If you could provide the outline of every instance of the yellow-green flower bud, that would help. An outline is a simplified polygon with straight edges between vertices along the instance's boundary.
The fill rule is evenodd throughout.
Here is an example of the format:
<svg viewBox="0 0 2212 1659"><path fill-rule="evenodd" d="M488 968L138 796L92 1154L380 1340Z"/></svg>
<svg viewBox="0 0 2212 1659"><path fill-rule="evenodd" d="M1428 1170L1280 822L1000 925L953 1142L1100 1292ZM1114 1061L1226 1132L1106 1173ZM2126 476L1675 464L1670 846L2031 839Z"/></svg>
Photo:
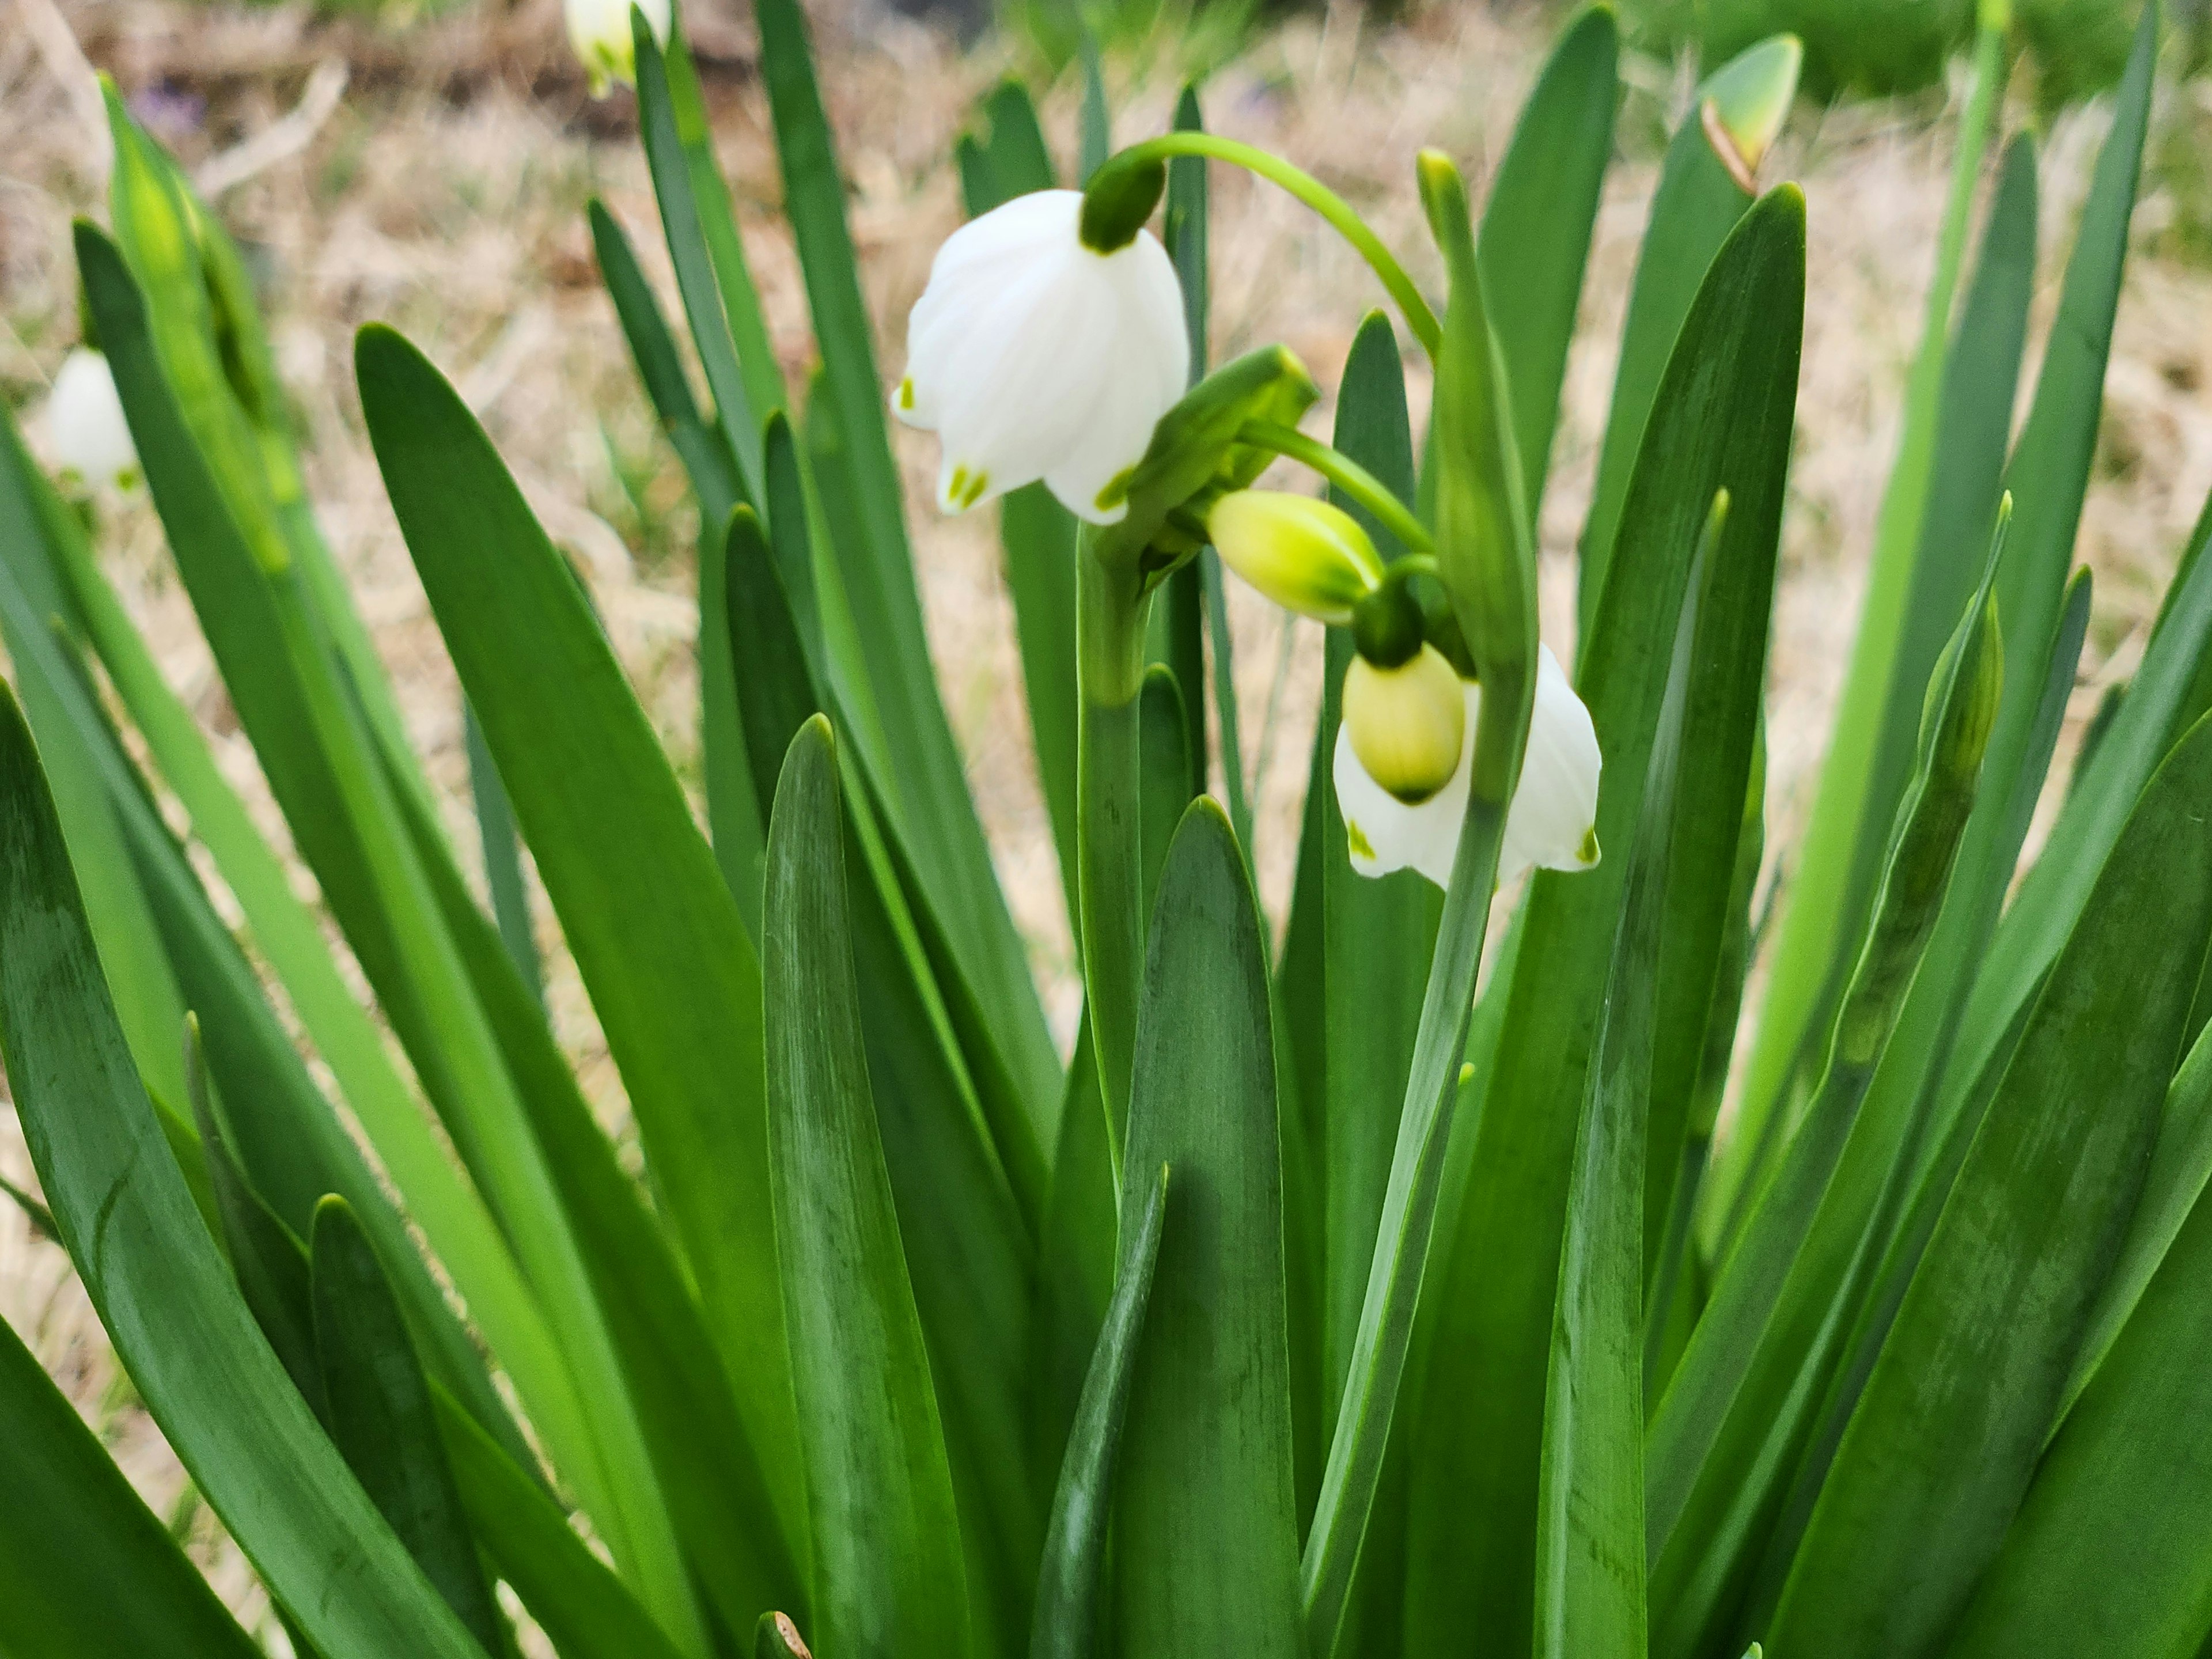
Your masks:
<svg viewBox="0 0 2212 1659"><path fill-rule="evenodd" d="M1213 503L1207 518L1208 534L1224 562L1259 592L1281 606L1333 626L1349 625L1357 603L1381 583L1384 567L1369 537L1349 514L1322 500L1289 493L1247 489L1224 495Z"/></svg>
<svg viewBox="0 0 2212 1659"><path fill-rule="evenodd" d="M1451 781L1462 761L1468 726L1466 696L1459 678L1442 653L1427 645L1399 667L1381 668L1356 655L1346 674L1342 694L1342 726L1352 751L1368 777L1395 799L1410 805L1428 799Z"/></svg>

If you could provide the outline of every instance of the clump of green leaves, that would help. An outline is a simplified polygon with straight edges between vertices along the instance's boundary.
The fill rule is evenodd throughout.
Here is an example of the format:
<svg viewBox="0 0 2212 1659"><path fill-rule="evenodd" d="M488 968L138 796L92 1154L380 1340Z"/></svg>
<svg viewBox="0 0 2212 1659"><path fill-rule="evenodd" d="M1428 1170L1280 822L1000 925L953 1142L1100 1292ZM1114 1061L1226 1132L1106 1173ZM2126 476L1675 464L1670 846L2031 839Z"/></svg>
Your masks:
<svg viewBox="0 0 2212 1659"><path fill-rule="evenodd" d="M1575 685L1604 750L1593 870L1538 872L1516 894L1493 875L1522 773L1537 661L1532 537L1619 94L1617 32L1595 9L1569 23L1478 210L1449 159L1413 162L1448 280L1440 310L1364 243L1437 376L1431 430L1417 439L1400 343L1379 313L1317 378L1279 348L1206 372L1207 154L1285 183L1358 241L1364 228L1308 175L1203 135L1194 92L1176 133L1109 161L1092 110L1097 214L1152 212L1179 276L1194 388L1124 483L1127 515L1080 532L1042 484L1000 511L1036 753L1090 1012L1072 1058L1056 1051L969 795L925 635L843 190L797 0L756 0L772 123L819 355L789 386L769 349L682 32L634 33L642 131L682 307L679 332L642 276L628 230L595 203L590 222L611 301L698 510L703 824L600 629L586 591L463 401L416 346L381 326L358 342L356 374L371 443L465 694L483 865L481 895L405 738L391 689L304 498L284 402L236 254L180 173L118 106L112 228L75 234L87 305L149 487L241 726L320 892L298 895L108 586L83 519L0 422L0 1038L42 1199L138 1394L266 1586L295 1650L329 1659L504 1659L503 1583L563 1658L2104 1654L2191 1659L2212 1633L2203 1308L2212 1283L2212 514L2186 549L2144 653L2037 854L2019 872L2090 621L2087 574L2071 571L2144 146L2158 27L2136 38L2064 278L2058 319L2015 440L2027 313L2037 286L2037 172L2028 138L2003 150L1974 234L2004 42L1987 31L1858 645L1808 844L1765 848L1762 707L1806 287L1806 203L1756 183L1800 63L1765 41L1711 76L1661 174L1618 357L1613 410L1583 545ZM1349 629L1331 629L1291 915L1279 950L1256 908L1221 571L1203 514L1278 451L1306 459L1370 548L1362 583L1424 585L1407 625L1482 685L1451 881L1360 877L1334 796ZM241 1656L256 1650L12 1333L0 1332L0 1645L71 1659L119 1652ZM632 1176L551 1037L531 884L542 886L634 1115L647 1179ZM971 213L1066 177L1025 93L1001 87L957 156ZM649 534L675 523L652 467L615 469ZM1290 429L1335 380L1333 444ZM1738 1044L1750 964L1770 957L1752 1036ZM326 939L341 934L374 995L363 1008ZM200 875L212 863L245 926L234 933ZM264 994L280 981L318 1072Z"/></svg>

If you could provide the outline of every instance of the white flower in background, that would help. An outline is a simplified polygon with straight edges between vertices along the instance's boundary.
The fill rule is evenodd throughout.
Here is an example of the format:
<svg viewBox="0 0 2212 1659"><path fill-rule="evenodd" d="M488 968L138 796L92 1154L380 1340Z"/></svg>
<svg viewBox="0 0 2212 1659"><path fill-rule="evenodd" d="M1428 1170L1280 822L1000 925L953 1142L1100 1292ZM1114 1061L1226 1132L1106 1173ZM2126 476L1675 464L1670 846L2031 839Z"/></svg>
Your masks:
<svg viewBox="0 0 2212 1659"><path fill-rule="evenodd" d="M45 416L54 460L62 475L85 487L129 487L138 478L139 461L108 362L102 353L81 345L70 351L55 376Z"/></svg>
<svg viewBox="0 0 2212 1659"><path fill-rule="evenodd" d="M1466 805L1481 690L1472 682L1459 684L1465 708L1458 735L1457 760L1447 780L1425 794L1407 785L1426 781L1406 759L1412 753L1432 766L1437 734L1450 725L1436 714L1434 684L1426 670L1418 695L1381 677L1407 671L1359 671L1367 665L1356 658L1344 692L1345 714L1334 753L1334 778L1355 869L1374 877L1411 867L1440 886L1448 886ZM1540 664L1530 731L1518 789L1507 814L1497 875L1501 886L1533 866L1571 872L1595 865L1595 817L1601 759L1591 718L1548 647L1540 647ZM1418 736L1384 737L1394 727L1412 726Z"/></svg>
<svg viewBox="0 0 2212 1659"><path fill-rule="evenodd" d="M1350 625L1358 603L1381 584L1383 565L1367 535L1349 514L1326 501L1306 495L1245 489L1224 495L1212 505L1206 520L1208 533L1222 561L1267 599L1287 609L1334 626Z"/></svg>
<svg viewBox="0 0 2212 1659"><path fill-rule="evenodd" d="M1054 189L1018 197L957 230L937 253L926 289L909 316L907 373L892 398L893 412L908 425L939 433L943 446L937 493L943 510L962 512L1040 478L1070 512L1096 525L1121 519L1127 476L1144 455L1158 421L1183 394L1188 376L1188 347L1179 285L1166 252L1148 231L1113 252L1099 253L1080 241L1081 192Z"/></svg>
<svg viewBox="0 0 2212 1659"><path fill-rule="evenodd" d="M635 44L631 25L631 0L565 0L565 21L574 52L586 70L592 96L604 96L612 82L635 83ZM636 0L658 43L666 46L672 21L670 0Z"/></svg>

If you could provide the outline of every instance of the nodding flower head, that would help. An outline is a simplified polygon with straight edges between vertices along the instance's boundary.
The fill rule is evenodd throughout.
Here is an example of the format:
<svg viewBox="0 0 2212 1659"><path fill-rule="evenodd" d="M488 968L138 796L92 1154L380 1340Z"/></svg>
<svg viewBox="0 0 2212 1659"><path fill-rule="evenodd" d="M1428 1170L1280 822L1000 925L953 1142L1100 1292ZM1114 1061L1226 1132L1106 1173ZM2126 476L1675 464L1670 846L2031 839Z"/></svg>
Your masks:
<svg viewBox="0 0 2212 1659"><path fill-rule="evenodd" d="M1224 495L1213 503L1206 518L1209 536L1224 562L1266 597L1283 607L1334 626L1349 625L1358 602L1379 586L1384 573L1382 561L1365 532L1348 514L1324 501L1300 495L1246 489Z"/></svg>
<svg viewBox="0 0 2212 1659"><path fill-rule="evenodd" d="M1346 678L1333 774L1354 868L1373 877L1411 867L1440 886L1448 886L1466 807L1481 689L1456 677L1433 647L1425 647L1401 669L1378 672L1357 657ZM1520 781L1507 814L1497 875L1502 885L1533 866L1569 871L1589 868L1598 861L1595 816L1601 761L1593 722L1549 647L1542 647L1530 730ZM1431 657L1442 666L1463 712L1455 726L1441 714L1442 683L1425 661ZM1434 782L1445 732L1454 732L1453 758ZM1420 682L1388 678L1419 672Z"/></svg>
<svg viewBox="0 0 2212 1659"><path fill-rule="evenodd" d="M565 20L572 47L587 73L592 96L605 96L612 82L635 83L635 47L631 18L631 0L564 0ZM672 21L670 0L636 0L658 43L666 46Z"/></svg>
<svg viewBox="0 0 2212 1659"><path fill-rule="evenodd" d="M1075 191L1043 191L1017 198L963 226L940 249L908 323L907 372L892 396L893 412L906 424L939 433L943 446L937 493L943 510L960 512L1040 478L1068 510L1092 524L1112 524L1125 515L1127 485L1161 417L1184 393L1189 349L1179 287L1166 252L1148 231L1109 253L1085 246L1079 233L1083 197Z"/></svg>
<svg viewBox="0 0 2212 1659"><path fill-rule="evenodd" d="M138 458L107 358L100 352L82 345L69 352L55 377L46 414L47 431L58 468L64 477L85 488L129 488L139 477Z"/></svg>

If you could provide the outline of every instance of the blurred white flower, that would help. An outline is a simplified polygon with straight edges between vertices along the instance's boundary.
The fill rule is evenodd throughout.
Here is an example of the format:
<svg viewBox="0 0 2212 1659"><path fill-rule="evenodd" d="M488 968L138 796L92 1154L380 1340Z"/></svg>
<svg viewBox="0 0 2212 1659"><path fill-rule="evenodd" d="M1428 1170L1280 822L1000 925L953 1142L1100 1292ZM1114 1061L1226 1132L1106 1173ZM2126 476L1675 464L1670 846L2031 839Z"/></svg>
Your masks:
<svg viewBox="0 0 2212 1659"><path fill-rule="evenodd" d="M891 400L894 411L905 424L939 433L943 446L937 493L943 510L960 512L1041 478L1069 511L1094 524L1115 523L1125 514L1127 477L1145 453L1157 422L1184 393L1189 353L1179 286L1168 254L1149 231L1109 254L1085 246L1078 233L1083 194L1056 189L1018 197L957 230L937 253L926 289L909 316L908 368Z"/></svg>
<svg viewBox="0 0 2212 1659"><path fill-rule="evenodd" d="M1589 868L1599 860L1594 825L1601 759L1591 718L1548 647L1540 647L1540 664L1531 726L1518 789L1508 811L1497 878L1501 886L1533 866L1569 871ZM1448 886L1468 794L1469 773L1481 693L1474 683L1462 684L1465 711L1458 762L1447 783L1411 803L1377 781L1358 751L1376 747L1362 726L1364 742L1355 743L1348 676L1346 720L1340 726L1334 757L1334 778L1355 869L1374 877L1411 867L1440 886Z"/></svg>
<svg viewBox="0 0 2212 1659"><path fill-rule="evenodd" d="M128 488L138 479L139 462L108 361L101 352L81 346L71 349L56 374L46 410L46 429L57 467L64 477L87 488Z"/></svg>
<svg viewBox="0 0 2212 1659"><path fill-rule="evenodd" d="M592 96L605 96L611 82L635 83L635 44L631 25L631 0L565 0L565 20L572 47L588 75ZM672 20L670 0L636 0L658 43L666 46Z"/></svg>

